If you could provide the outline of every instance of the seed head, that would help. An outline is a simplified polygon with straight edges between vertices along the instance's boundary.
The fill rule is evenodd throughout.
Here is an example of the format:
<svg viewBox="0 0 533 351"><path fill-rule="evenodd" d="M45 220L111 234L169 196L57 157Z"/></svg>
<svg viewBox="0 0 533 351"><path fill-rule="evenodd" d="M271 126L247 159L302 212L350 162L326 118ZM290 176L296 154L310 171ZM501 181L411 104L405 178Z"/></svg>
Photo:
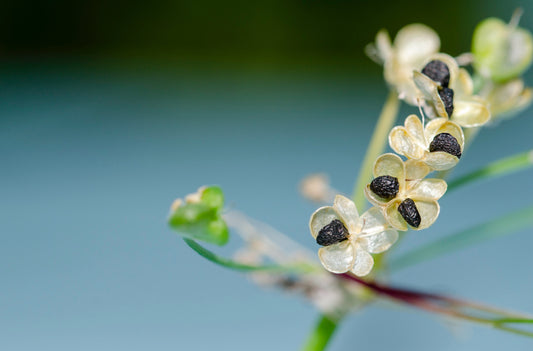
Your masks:
<svg viewBox="0 0 533 351"><path fill-rule="evenodd" d="M440 97L444 104L446 112L447 113L450 118L452 114L454 109L453 100L454 96L454 92L453 90L449 88L443 87L444 88L438 90L438 93Z"/></svg>
<svg viewBox="0 0 533 351"><path fill-rule="evenodd" d="M411 199L407 197L398 207L398 211L406 222L413 227L418 228L421 222L421 217L416 207L415 202Z"/></svg>
<svg viewBox="0 0 533 351"><path fill-rule="evenodd" d="M435 136L429 147L430 152L443 151L450 154L460 158L462 154L461 148L456 138L448 133L441 133Z"/></svg>
<svg viewBox="0 0 533 351"><path fill-rule="evenodd" d="M443 87L448 88L450 79L450 72L448 66L443 62L439 60L432 60L423 68L422 73L441 85Z"/></svg>
<svg viewBox="0 0 533 351"><path fill-rule="evenodd" d="M327 246L346 240L348 236L348 231L344 225L340 220L336 219L327 225L322 228L319 232L316 238L317 243L322 246Z"/></svg>
<svg viewBox="0 0 533 351"><path fill-rule="evenodd" d="M395 197L399 191L399 183L397 178L387 175L383 175L385 176L380 176L372 180L370 184L370 189L377 195L384 199L389 200Z"/></svg>

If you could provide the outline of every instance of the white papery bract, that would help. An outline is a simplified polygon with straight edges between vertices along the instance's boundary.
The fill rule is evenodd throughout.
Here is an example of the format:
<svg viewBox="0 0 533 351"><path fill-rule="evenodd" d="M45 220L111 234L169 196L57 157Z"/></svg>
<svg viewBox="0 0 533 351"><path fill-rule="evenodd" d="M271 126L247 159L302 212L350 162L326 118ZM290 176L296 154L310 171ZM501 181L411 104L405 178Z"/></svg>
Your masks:
<svg viewBox="0 0 533 351"><path fill-rule="evenodd" d="M441 133L447 133L455 137L462 151L464 144L464 136L461 127L455 123L450 121L446 118L437 118L431 121L424 127L419 118L415 115L411 115L406 118L403 126L398 126L392 129L389 135L389 143L392 149L397 153L411 159L422 161L432 169L440 171L449 169L455 166L460 159L456 156L443 151L430 152L430 144L437 135Z"/></svg>
<svg viewBox="0 0 533 351"><path fill-rule="evenodd" d="M424 109L430 117L445 117L450 119L463 127L477 127L482 125L489 121L491 116L487 102L482 98L473 94L473 82L468 72L464 69L459 67L455 59L446 54L440 53L427 57L425 64L435 60L441 61L446 64L450 72L449 88L454 91L453 104L454 108L450 117L439 94L440 84L419 71L415 71L413 75L415 84L422 93L425 101Z"/></svg>
<svg viewBox="0 0 533 351"><path fill-rule="evenodd" d="M319 234L320 230L335 220L340 220L348 231L348 235L346 240L320 248L318 254L321 262L328 271L339 274L350 271L358 276L365 276L371 272L374 262L371 253L380 253L389 249L396 241L398 237L398 232L390 227L381 211L376 208L372 208L360 216L353 201L341 195L337 195L332 206L321 207L312 214L309 225L312 236L316 239Z"/></svg>
<svg viewBox="0 0 533 351"><path fill-rule="evenodd" d="M411 24L402 28L397 34L393 45L386 30L379 31L376 37L375 43L369 44L366 50L368 56L378 63L384 65L384 78L391 88L398 92L399 98L412 105L416 105L421 94L413 82L413 71L421 69L426 61L427 57L438 52L440 47L440 39L436 32L430 28L422 24Z"/></svg>
<svg viewBox="0 0 533 351"><path fill-rule="evenodd" d="M399 185L399 190L395 197L389 200L382 198L373 192L368 184L365 190L365 195L372 204L381 209L387 221L390 225L398 230L405 231L409 228L408 224L397 209L404 201L408 199L413 200L420 215L421 219L420 226L411 228L417 230L422 230L432 225L438 217L440 210L437 200L445 194L447 187L445 180L431 178L423 179L431 170L424 162L417 160L410 160L403 162L401 158L394 154L389 153L380 156L376 161L374 165L374 177L389 176L397 178Z"/></svg>

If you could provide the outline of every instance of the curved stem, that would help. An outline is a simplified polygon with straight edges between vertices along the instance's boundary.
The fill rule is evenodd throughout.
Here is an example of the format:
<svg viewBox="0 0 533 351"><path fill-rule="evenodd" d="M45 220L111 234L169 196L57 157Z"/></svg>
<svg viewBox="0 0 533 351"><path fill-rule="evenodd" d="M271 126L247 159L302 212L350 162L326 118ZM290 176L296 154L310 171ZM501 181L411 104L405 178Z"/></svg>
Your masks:
<svg viewBox="0 0 533 351"><path fill-rule="evenodd" d="M301 351L321 351L325 349L329 342L336 329L338 322L325 315L322 315L319 320L314 329L307 340Z"/></svg>
<svg viewBox="0 0 533 351"><path fill-rule="evenodd" d="M391 90L382 110L371 139L358 175L353 192L353 199L358 209L362 212L365 208L364 188L370 180L372 176L372 169L376 158L385 150L388 139L388 135L396 120L400 104L396 92Z"/></svg>

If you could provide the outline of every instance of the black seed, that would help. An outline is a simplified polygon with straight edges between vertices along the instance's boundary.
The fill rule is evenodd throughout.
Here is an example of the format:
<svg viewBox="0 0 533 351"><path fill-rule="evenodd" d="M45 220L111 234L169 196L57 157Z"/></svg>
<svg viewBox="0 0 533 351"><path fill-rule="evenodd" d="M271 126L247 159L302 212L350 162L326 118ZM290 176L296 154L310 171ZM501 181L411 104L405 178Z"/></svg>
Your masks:
<svg viewBox="0 0 533 351"><path fill-rule="evenodd" d="M348 235L348 231L341 221L336 219L330 223L322 228L319 232L316 238L316 242L320 245L327 246L346 240Z"/></svg>
<svg viewBox="0 0 533 351"><path fill-rule="evenodd" d="M399 183L397 178L390 176L386 175L384 176L380 176L372 180L370 184L370 189L377 195L384 199L389 200L395 197L399 190Z"/></svg>
<svg viewBox="0 0 533 351"><path fill-rule="evenodd" d="M436 135L433 140L430 144L429 148L430 152L443 151L450 154L460 158L462 154L461 148L456 138L448 133L441 133Z"/></svg>
<svg viewBox="0 0 533 351"><path fill-rule="evenodd" d="M439 88L438 93L445 106L445 110L450 118L452 114L454 109L453 101L454 95L454 91L451 89L445 87L445 88L440 89Z"/></svg>
<svg viewBox="0 0 533 351"><path fill-rule="evenodd" d="M448 66L444 62L437 60L432 60L423 68L422 73L441 85L443 87L448 87L450 78L450 72Z"/></svg>
<svg viewBox="0 0 533 351"><path fill-rule="evenodd" d="M416 207L415 203L412 199L408 198L402 202L398 207L398 211L407 223L412 226L416 228L420 226L421 221L421 217Z"/></svg>

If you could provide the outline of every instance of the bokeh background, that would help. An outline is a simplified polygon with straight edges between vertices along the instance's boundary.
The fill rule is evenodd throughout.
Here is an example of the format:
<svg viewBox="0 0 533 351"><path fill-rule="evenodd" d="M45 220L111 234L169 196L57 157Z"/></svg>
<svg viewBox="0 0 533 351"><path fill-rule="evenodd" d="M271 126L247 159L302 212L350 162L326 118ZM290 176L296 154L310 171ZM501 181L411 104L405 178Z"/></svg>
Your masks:
<svg viewBox="0 0 533 351"><path fill-rule="evenodd" d="M217 267L192 252L165 224L169 203L205 184L220 184L225 190L229 205L273 226L311 249L316 249L307 231L307 221L315 206L298 197L298 181L310 172L328 172L336 189L349 193L375 121L387 93L380 68L364 56L363 49L381 27L393 33L410 22L425 22L440 33L443 50L453 55L468 51L473 28L486 16L508 19L518 5L525 9L521 25L533 30L533 5L528 1L418 1L362 2L342 0L318 1L114 1L92 0L67 1L7 0L0 3L0 148L2 156L0 206L0 350L298 350L319 313L303 301L277 291L261 290L240 274ZM507 308L533 313L532 230L525 230L401 271L392 280L397 284L449 294ZM377 305L347 319L332 342L331 350L501 350L531 350L532 340L476 326L458 324L412 309ZM411 236L400 245L399 253L504 213L524 207L532 202L531 170L502 179L481 183L445 197L441 202L442 214L434 228ZM456 174L468 172L492 160L532 148L533 114L531 109L516 118L484 130L461 162ZM526 81L533 85L533 74L527 73ZM403 107L402 116L415 110Z"/></svg>

